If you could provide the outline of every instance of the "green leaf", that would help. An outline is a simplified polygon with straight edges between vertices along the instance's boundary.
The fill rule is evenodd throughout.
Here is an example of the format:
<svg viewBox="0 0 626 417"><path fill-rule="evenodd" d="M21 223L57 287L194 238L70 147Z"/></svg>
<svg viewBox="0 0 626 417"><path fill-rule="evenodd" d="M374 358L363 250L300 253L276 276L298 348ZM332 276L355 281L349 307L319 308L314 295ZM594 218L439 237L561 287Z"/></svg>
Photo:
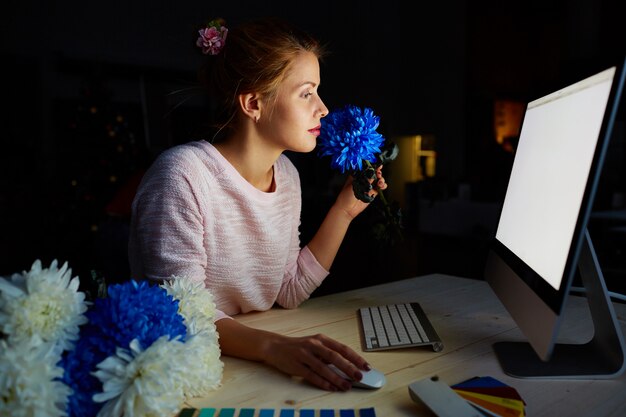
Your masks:
<svg viewBox="0 0 626 417"><path fill-rule="evenodd" d="M395 159L399 152L399 147L393 142L387 142L382 149L379 158L380 164L385 164Z"/></svg>
<svg viewBox="0 0 626 417"><path fill-rule="evenodd" d="M364 170L360 171L355 171L353 174L353 181L352 186L355 197L361 201L368 203L372 202L375 199L367 193L373 189L373 187L369 180L373 172L374 179L376 175L375 172L370 166Z"/></svg>

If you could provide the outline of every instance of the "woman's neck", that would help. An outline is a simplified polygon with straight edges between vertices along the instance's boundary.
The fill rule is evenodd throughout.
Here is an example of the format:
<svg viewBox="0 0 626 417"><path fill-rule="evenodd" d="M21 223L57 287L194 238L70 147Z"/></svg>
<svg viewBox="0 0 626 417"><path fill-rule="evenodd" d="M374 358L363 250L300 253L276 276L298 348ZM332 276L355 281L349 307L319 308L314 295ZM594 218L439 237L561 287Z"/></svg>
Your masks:
<svg viewBox="0 0 626 417"><path fill-rule="evenodd" d="M231 137L225 141L214 144L215 148L220 152L239 173L243 178L256 188L265 192L273 192L275 187L274 180L274 172L273 168L274 164L280 155L280 152L272 152L257 141L245 140Z"/></svg>

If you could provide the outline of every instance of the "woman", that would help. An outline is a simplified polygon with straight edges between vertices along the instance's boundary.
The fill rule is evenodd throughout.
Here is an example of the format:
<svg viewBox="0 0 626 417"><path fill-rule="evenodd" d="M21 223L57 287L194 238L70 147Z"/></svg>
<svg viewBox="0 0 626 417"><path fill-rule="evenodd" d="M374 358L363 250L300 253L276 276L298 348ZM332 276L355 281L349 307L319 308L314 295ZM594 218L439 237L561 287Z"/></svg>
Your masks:
<svg viewBox="0 0 626 417"><path fill-rule="evenodd" d="M323 335L289 337L244 326L229 317L239 313L268 310L276 303L284 308L294 308L309 297L327 275L350 223L368 205L356 199L348 181L311 241L301 249L299 235L301 192L298 172L283 151L310 152L315 148L321 119L329 113L318 94L322 48L313 38L282 21L266 19L245 24L228 32L220 21L212 21L197 40L209 60L202 77L208 84L210 93L222 104L221 140L192 142L169 149L160 156L146 174L134 200L129 251L133 277L160 280L176 277L202 281L213 295L219 312L216 323L223 354L267 363L290 375L299 376L320 388L333 391L350 389L350 384L327 367L333 364L357 381L370 366L354 350ZM377 186L383 190L386 186L379 169Z"/></svg>

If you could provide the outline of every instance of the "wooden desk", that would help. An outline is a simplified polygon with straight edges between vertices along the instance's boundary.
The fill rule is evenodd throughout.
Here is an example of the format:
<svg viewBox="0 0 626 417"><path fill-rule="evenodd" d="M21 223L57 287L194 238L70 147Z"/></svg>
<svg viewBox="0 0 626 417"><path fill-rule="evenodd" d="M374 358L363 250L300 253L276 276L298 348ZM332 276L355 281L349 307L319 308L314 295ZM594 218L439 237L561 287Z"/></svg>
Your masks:
<svg viewBox="0 0 626 417"><path fill-rule="evenodd" d="M378 304L417 301L426 312L444 344L444 350L437 353L428 348L412 348L378 352L363 352L363 356L375 367L386 374L387 383L383 388L373 391L357 389L336 393L326 392L261 364L223 356L225 365L222 387L208 396L191 400L188 405L194 408L273 408L354 409L375 407L377 417L432 416L428 409L413 402L408 394L408 386L411 382L434 375L451 385L474 376L492 376L516 388L527 403L527 416L626 416L626 374L611 380L528 380L509 377L502 372L492 350L492 343L505 340L523 340L521 334L486 282L438 274L434 274L311 299L294 310L273 309L269 311L238 316L237 320L247 325L293 336L323 333L362 352L356 311L359 307ZM588 312L585 298L571 296L567 304L567 314L559 340L569 342L585 342L591 335L590 323L585 319ZM626 305L614 303L622 328L626 333Z"/></svg>

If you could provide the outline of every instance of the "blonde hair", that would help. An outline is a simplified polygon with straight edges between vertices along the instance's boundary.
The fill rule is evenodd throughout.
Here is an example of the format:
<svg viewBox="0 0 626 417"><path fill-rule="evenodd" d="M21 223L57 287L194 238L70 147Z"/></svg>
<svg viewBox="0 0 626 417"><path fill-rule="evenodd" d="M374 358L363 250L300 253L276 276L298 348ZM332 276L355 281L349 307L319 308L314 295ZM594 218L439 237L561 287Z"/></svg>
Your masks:
<svg viewBox="0 0 626 417"><path fill-rule="evenodd" d="M215 100L219 108L216 127L220 130L231 127L236 119L239 94L256 93L269 102L275 100L278 89L289 70L294 59L303 52L312 52L320 61L326 52L319 42L307 33L278 18L266 18L242 24L229 30L225 45L221 52L214 56L208 56L208 63L200 70L200 78L208 89L211 99Z"/></svg>

